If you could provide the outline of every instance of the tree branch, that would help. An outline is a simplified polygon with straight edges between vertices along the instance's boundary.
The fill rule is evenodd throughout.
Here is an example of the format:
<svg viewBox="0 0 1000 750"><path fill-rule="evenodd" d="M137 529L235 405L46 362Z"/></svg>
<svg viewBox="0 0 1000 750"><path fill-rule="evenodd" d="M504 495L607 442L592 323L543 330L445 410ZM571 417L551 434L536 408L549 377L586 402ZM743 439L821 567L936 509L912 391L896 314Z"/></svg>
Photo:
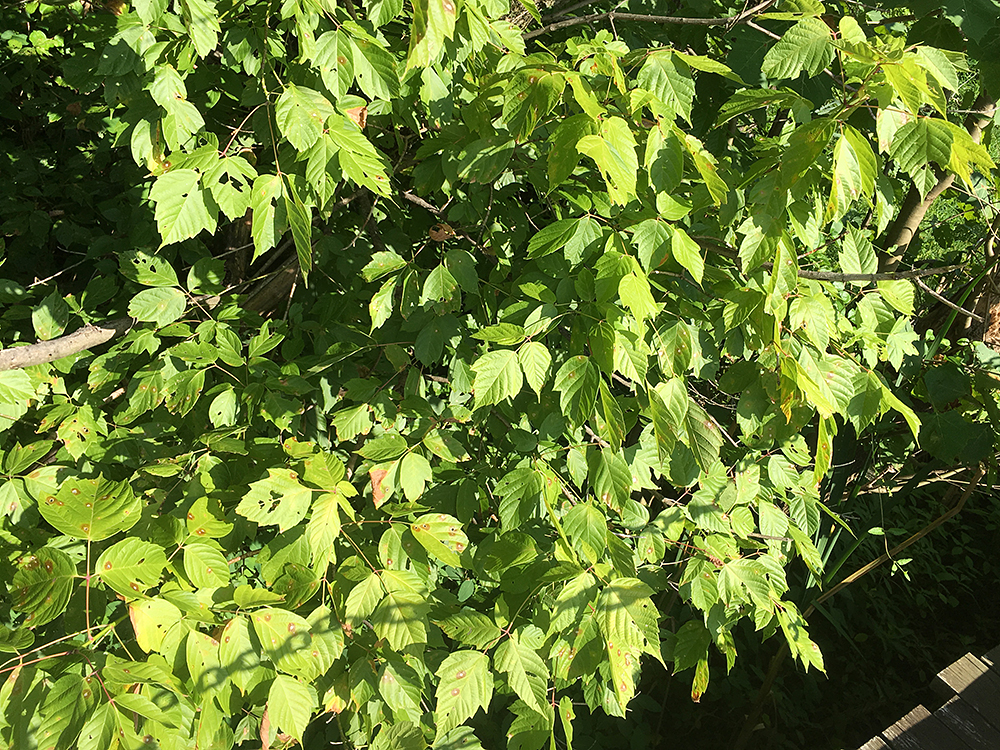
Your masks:
<svg viewBox="0 0 1000 750"><path fill-rule="evenodd" d="M798 278L836 282L875 282L885 280L916 279L927 276L939 275L962 269L964 265L952 265L948 266L925 269L914 269L906 271L892 271L866 274L862 273L850 273L798 270L797 274ZM738 250L715 238L704 236L694 236L695 240L705 249L735 260L742 271ZM772 262L762 263L760 267L770 271L773 267Z"/></svg>
<svg viewBox="0 0 1000 750"><path fill-rule="evenodd" d="M799 270L797 275L801 278L817 280L840 282L875 282L885 280L918 279L925 276L939 275L962 269L962 264L928 269L917 269L906 271L873 273L869 274L859 273L846 273ZM767 263L762 265L766 267L773 265Z"/></svg>
<svg viewBox="0 0 1000 750"><path fill-rule="evenodd" d="M443 210L434 206L422 198L408 191L402 192L402 197L410 202L427 210L436 215L441 215Z"/></svg>
<svg viewBox="0 0 1000 750"><path fill-rule="evenodd" d="M938 182L925 197L921 197L920 193L915 185L911 186L897 217L890 227L882 246L883 250L880 254L879 271L893 271L904 257L906 250L919 228L920 224L933 202L952 185L955 179L954 173L939 176ZM996 109L996 99L984 91L979 95L966 120L966 127L973 141L979 144L985 127L991 120Z"/></svg>
<svg viewBox="0 0 1000 750"><path fill-rule="evenodd" d="M777 0L767 0L737 15L721 18L706 18L662 16L630 13L615 11L587 15L555 22L522 35L526 41L553 31L574 26L599 22L619 20L661 24L712 26L733 26L744 23L754 16L762 12L772 5Z"/></svg>
<svg viewBox="0 0 1000 750"><path fill-rule="evenodd" d="M129 331L136 321L129 316L93 325L89 324L71 334L54 339L25 346L0 350L0 371L13 370L50 362L90 349L120 336Z"/></svg>
<svg viewBox="0 0 1000 750"><path fill-rule="evenodd" d="M0 371L20 369L50 362L85 351L119 337L128 332L138 321L130 317L123 317L95 324L87 324L72 333L50 340L24 346L8 348L0 350ZM196 297L191 300L195 304L205 302L208 309L212 309L218 305L222 298L217 295L204 295Z"/></svg>
<svg viewBox="0 0 1000 750"><path fill-rule="evenodd" d="M936 299L947 307L956 311L980 323L984 321L983 317L960 306L952 302L942 295L931 289L928 285L917 277L916 283L921 289Z"/></svg>

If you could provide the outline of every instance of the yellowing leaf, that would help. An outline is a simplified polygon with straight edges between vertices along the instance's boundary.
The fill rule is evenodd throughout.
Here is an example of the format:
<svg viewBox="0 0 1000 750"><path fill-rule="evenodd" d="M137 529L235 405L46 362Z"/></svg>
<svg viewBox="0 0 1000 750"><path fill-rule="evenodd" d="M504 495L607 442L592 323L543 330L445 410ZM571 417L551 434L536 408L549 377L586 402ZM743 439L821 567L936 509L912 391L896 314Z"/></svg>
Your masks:
<svg viewBox="0 0 1000 750"><path fill-rule="evenodd" d="M446 514L430 513L417 518L411 525L411 531L416 539L435 558L449 565L456 567L461 567L460 555L467 549L469 541L458 519Z"/></svg>
<svg viewBox="0 0 1000 750"><path fill-rule="evenodd" d="M474 715L479 708L488 709L492 697L493 687L493 677L489 669L489 659L487 655L476 651L462 650L451 654L443 661L436 674L440 680L436 692L436 731L435 744L450 731Z"/></svg>
<svg viewBox="0 0 1000 750"><path fill-rule="evenodd" d="M313 491L299 483L296 475L288 469L268 469L268 477L251 484L250 489L236 508L237 513L263 526L277 525L280 531L284 531L296 525L305 515L308 510Z"/></svg>

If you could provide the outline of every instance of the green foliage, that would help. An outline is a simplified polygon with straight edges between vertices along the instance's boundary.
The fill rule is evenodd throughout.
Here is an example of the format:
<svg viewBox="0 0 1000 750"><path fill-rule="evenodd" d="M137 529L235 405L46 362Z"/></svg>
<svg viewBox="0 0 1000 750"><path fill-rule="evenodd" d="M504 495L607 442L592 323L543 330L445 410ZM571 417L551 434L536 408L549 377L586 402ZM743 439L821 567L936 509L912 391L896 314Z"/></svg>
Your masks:
<svg viewBox="0 0 1000 750"><path fill-rule="evenodd" d="M603 31L526 42L503 2L244 2L144 0L86 14L78 3L4 8L1 63L18 75L0 91L16 133L2 135L11 175L0 260L3 347L53 340L88 323L129 316L114 341L0 375L0 501L5 572L0 748L229 747L329 741L382 748L572 745L577 713L626 714L650 674L667 667L689 679L694 700L750 641L781 637L804 667L825 668L803 614L845 523L831 488L837 434L860 434L922 460L974 464L993 455L995 403L990 352L955 349L947 366L922 362L936 351L911 323L922 302L909 279L839 279L876 272L881 239L910 182L926 195L943 169L976 195L994 195L991 155L948 115L969 57L905 39L903 26L853 18L836 5L788 4L763 17L777 43L751 28L684 30L670 47Z"/></svg>

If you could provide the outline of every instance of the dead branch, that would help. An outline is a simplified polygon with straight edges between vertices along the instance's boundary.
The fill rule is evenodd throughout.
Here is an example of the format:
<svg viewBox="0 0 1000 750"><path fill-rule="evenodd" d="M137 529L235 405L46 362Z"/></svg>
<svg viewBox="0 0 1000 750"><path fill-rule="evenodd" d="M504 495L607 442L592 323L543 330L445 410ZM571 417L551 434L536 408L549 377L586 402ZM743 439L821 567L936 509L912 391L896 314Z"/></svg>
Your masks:
<svg viewBox="0 0 1000 750"><path fill-rule="evenodd" d="M0 371L13 370L51 362L90 349L120 336L129 331L136 321L129 316L93 325L89 324L68 335L30 345L0 350Z"/></svg>

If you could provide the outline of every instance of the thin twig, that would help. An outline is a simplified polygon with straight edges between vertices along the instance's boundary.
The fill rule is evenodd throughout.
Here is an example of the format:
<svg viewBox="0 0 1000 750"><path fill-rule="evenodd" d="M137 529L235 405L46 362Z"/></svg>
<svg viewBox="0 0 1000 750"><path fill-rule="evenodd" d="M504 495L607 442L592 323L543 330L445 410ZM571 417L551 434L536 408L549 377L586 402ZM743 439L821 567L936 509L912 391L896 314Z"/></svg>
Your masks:
<svg viewBox="0 0 1000 750"><path fill-rule="evenodd" d="M932 289L919 278L915 278L915 282L920 288L946 306L980 323L984 322L984 318L975 313L968 310L952 302L942 295Z"/></svg>
<svg viewBox="0 0 1000 750"><path fill-rule="evenodd" d="M38 285L40 285L52 280L64 273L85 263L92 259L89 258L84 258L84 259L65 268L43 279L37 279L28 286L28 288L32 288Z"/></svg>
<svg viewBox="0 0 1000 750"><path fill-rule="evenodd" d="M540 29L526 33L522 36L526 41L553 31L574 26L599 22L619 20L661 24L711 26L732 26L747 22L749 18L763 11L774 4L775 0L767 0L738 15L721 18L705 18L664 16L630 13L615 11L587 15L555 22L547 25Z"/></svg>
<svg viewBox="0 0 1000 750"><path fill-rule="evenodd" d="M929 524L895 547L848 576L815 600L813 604L803 613L803 617L808 617L816 606L856 581L879 566L895 557L901 552L960 512L973 492L978 486L979 481L985 473L980 466L973 477L969 480L961 497L953 507Z"/></svg>
<svg viewBox="0 0 1000 750"><path fill-rule="evenodd" d="M401 194L403 198L437 215L442 215L443 210L436 207L422 198L408 191Z"/></svg>
<svg viewBox="0 0 1000 750"><path fill-rule="evenodd" d="M818 280L848 282L853 281L862 281L867 282L889 280L916 279L926 276L938 275L962 269L963 265L953 265L951 266L928 269L915 269L907 271L874 273L869 274L847 273L799 270L797 274L800 278ZM763 267L768 267L772 264L766 263Z"/></svg>

